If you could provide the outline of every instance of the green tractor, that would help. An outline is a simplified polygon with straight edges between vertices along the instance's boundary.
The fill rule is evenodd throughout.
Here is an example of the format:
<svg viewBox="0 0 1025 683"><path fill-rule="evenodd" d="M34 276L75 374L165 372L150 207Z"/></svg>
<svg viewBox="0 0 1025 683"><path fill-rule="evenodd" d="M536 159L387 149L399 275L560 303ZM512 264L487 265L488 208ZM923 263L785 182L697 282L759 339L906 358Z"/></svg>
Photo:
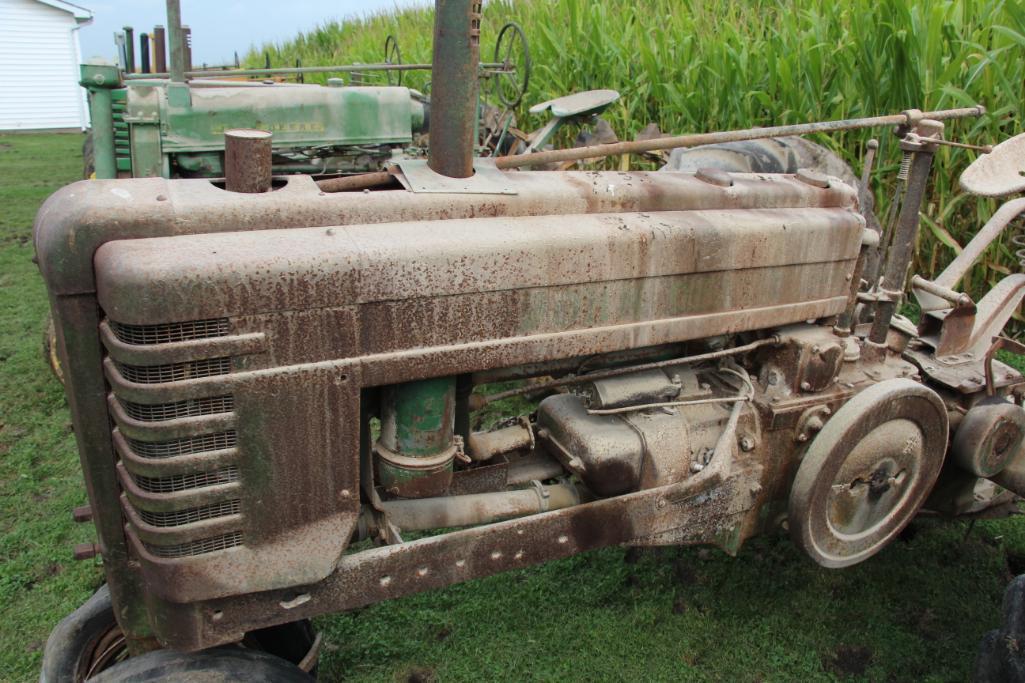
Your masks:
<svg viewBox="0 0 1025 683"><path fill-rule="evenodd" d="M135 71L132 30L128 27L120 38L121 65L82 64L80 84L87 89L93 129L85 146L86 177L105 179L132 177L224 177L224 132L233 129L258 129L272 133L274 175L301 173L324 177L385 169L394 159L424 156L430 109L429 96L400 84L405 71L430 70L431 64L402 64L397 40L388 37L383 63L330 66L247 69L192 69L188 27L182 27L178 0L168 3L169 69L165 71L164 28L140 36L140 71ZM520 103L529 83L531 64L525 34L519 26L510 22L500 29L493 62L479 63L478 76L497 101L493 106L481 101L480 112L495 110L507 114L481 118L509 122L511 110ZM478 131L481 145L495 146L501 139L482 122ZM310 73L334 74L325 86L301 82ZM370 85L367 78L374 73L385 74L386 84ZM282 82L283 77L293 78L298 82Z"/></svg>

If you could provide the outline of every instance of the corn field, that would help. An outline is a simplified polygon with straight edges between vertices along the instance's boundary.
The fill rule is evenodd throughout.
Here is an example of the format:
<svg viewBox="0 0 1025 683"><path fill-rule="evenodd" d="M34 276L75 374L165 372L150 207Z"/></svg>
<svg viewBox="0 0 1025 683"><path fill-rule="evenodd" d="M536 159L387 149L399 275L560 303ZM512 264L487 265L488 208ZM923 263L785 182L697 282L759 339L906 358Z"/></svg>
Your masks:
<svg viewBox="0 0 1025 683"><path fill-rule="evenodd" d="M630 139L652 121L665 133L677 134L894 113L911 108L926 110L985 104L988 116L947 124L947 139L978 144L993 144L1022 131L1020 118L1025 96L1025 0L853 0L829 3L812 0L753 0L737 3L720 0L490 0L485 3L481 60L491 59L499 29L507 20L521 23L528 37L534 69L518 119L525 131L541 124L525 112L528 105L582 89L613 88L623 97L604 114L620 139ZM390 34L398 37L404 63L431 61L432 10L401 7L389 13L328 23L285 43L254 48L246 59L247 66L262 66L267 54L273 66L293 65L298 57L304 66L383 61L385 38ZM930 274L945 265L991 214L996 205L961 193L957 178L976 153L943 147L937 154L918 252L918 271ZM816 140L839 151L859 173L865 141L876 136L882 145L873 179L879 214L884 216L900 156L895 137L887 130L847 132ZM996 280L1019 267L1009 241L1013 227L969 275L964 287L979 296ZM409 72L402 85L429 90L429 72Z"/></svg>

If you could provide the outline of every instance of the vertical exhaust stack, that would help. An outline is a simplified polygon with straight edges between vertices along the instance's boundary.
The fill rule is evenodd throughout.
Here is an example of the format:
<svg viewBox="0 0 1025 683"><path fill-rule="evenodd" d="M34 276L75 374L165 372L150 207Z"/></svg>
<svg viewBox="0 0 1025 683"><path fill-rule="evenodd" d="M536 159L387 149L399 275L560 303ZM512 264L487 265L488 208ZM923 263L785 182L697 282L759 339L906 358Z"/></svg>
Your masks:
<svg viewBox="0 0 1025 683"><path fill-rule="evenodd" d="M144 32L140 34L139 41L140 39L139 51L140 69L141 73L152 73L150 55L150 35Z"/></svg>
<svg viewBox="0 0 1025 683"><path fill-rule="evenodd" d="M482 3L477 0L436 0L433 42L432 89L428 166L438 174L455 178L464 178L472 176L478 99L479 35Z"/></svg>
<svg viewBox="0 0 1025 683"><path fill-rule="evenodd" d="M185 82L185 66L184 43L182 29L180 6L180 0L166 0L167 18L167 39L170 61L170 69L169 74L171 82Z"/></svg>
<svg viewBox="0 0 1025 683"><path fill-rule="evenodd" d="M272 186L272 132L250 129L231 129L224 132L225 144L225 165L226 188L230 192L253 193L262 193L270 191Z"/></svg>
<svg viewBox="0 0 1025 683"><path fill-rule="evenodd" d="M153 43L153 71L157 73L166 73L167 71L165 46L166 42L165 37L165 30L163 26L159 25L154 27L152 35Z"/></svg>

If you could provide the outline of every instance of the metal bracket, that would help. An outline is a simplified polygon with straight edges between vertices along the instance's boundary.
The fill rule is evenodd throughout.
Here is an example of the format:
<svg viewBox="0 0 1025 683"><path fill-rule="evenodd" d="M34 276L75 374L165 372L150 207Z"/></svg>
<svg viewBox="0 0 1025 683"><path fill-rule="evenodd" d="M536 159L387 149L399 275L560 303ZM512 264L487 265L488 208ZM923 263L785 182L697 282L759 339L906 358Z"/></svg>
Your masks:
<svg viewBox="0 0 1025 683"><path fill-rule="evenodd" d="M436 173L427 164L427 160L417 159L406 159L395 161L401 172L395 175L406 190L416 193L490 194L513 195L518 194L505 173L498 169L493 159L474 158L474 175L467 178L453 178Z"/></svg>
<svg viewBox="0 0 1025 683"><path fill-rule="evenodd" d="M985 355L985 363L984 368L985 376L986 392L987 396L994 396L995 390L993 375L993 360L997 351L1002 349L1018 355L1025 356L1025 344L1016 341L1005 337L995 337L993 341L992 345Z"/></svg>

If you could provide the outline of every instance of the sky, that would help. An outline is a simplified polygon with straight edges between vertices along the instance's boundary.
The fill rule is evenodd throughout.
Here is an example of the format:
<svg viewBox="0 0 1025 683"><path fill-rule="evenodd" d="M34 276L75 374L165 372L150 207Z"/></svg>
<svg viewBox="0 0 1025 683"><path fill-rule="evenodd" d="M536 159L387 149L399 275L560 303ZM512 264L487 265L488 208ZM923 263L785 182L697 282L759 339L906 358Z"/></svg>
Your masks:
<svg viewBox="0 0 1025 683"><path fill-rule="evenodd" d="M252 45L286 40L301 31L307 31L326 21L390 10L398 6L432 4L429 0L181 0L182 23L192 29L193 65L230 63L236 50L242 57ZM166 6L164 0L71 0L75 4L89 9L94 15L92 23L80 29L81 52L84 60L98 56L113 61L116 55L113 34L126 25L134 27L136 36L136 54L138 54L138 33L151 31L154 25L166 25Z"/></svg>

